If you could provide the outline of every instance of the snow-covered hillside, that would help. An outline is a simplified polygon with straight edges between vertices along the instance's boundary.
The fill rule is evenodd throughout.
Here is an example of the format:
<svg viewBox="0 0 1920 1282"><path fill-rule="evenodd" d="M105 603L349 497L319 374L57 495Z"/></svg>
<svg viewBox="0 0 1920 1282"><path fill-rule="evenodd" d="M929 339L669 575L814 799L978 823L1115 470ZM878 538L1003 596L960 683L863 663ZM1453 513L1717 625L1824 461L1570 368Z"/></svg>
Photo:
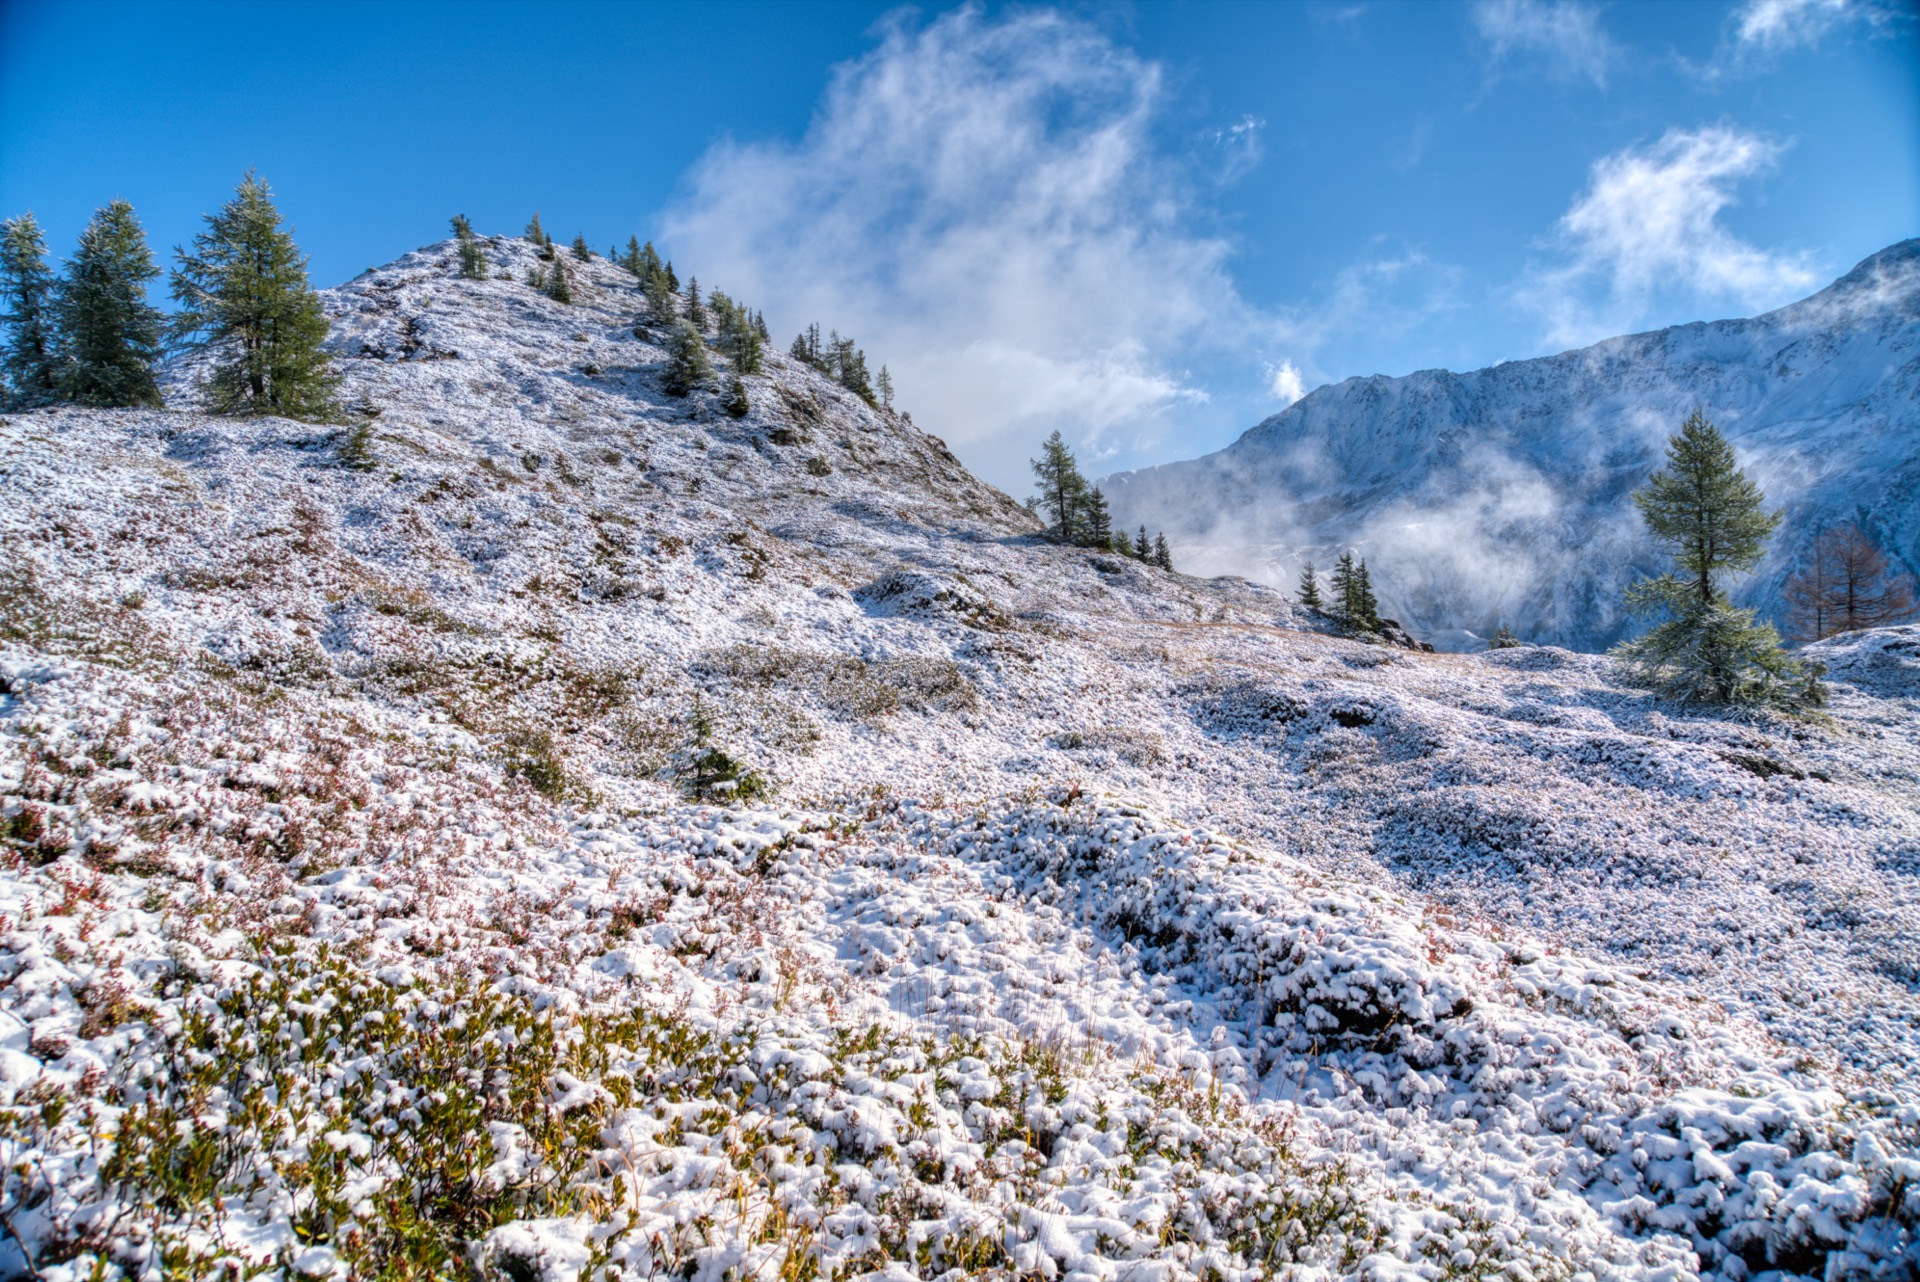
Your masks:
<svg viewBox="0 0 1920 1282"><path fill-rule="evenodd" d="M0 1275L185 1277L816 1278L1319 1279L1910 1279L1920 1247L1920 628L1829 641L1831 717L1758 723L1682 713L1622 684L1607 660L1539 647L1468 656L1393 651L1312 633L1275 590L1044 543L1019 505L969 477L939 443L780 356L750 379L747 418L659 394L663 355L630 278L602 262L581 266L571 308L511 280L461 281L441 244L327 294L347 403L380 411L368 435L197 414L184 369L166 411L35 411L0 425L0 1149ZM746 773L735 805L690 800L686 767L702 747L721 747ZM532 263L529 244L497 238L488 253L516 278Z"/></svg>
<svg viewBox="0 0 1920 1282"><path fill-rule="evenodd" d="M1665 568L1643 537L1629 497L1659 463L1666 440L1693 406L1705 407L1786 519L1767 559L1735 597L1779 617L1780 586L1824 527L1855 520L1907 570L1920 569L1920 239L1886 248L1810 299L1753 319L1691 324L1607 341L1582 350L1460 374L1431 369L1400 378L1355 378L1316 390L1211 456L1113 476L1102 481L1122 528L1142 521L1167 530L1186 569L1209 574L1233 573L1290 587L1308 558L1324 567L1345 547L1367 556L1386 611L1447 647L1470 646L1505 622L1530 639L1594 651L1622 635L1621 593L1636 576Z"/></svg>

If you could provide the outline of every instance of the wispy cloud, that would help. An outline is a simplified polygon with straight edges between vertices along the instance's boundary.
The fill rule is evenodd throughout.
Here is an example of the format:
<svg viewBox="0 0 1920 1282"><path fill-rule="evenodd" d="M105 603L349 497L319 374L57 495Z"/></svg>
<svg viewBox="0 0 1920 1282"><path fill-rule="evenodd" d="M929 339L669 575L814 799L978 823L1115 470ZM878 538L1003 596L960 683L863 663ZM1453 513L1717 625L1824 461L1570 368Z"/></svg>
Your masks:
<svg viewBox="0 0 1920 1282"><path fill-rule="evenodd" d="M1795 47L1816 45L1830 32L1857 20L1881 21L1884 16L1877 6L1861 3L1857 0L1748 0L1736 9L1732 19L1734 36L1740 48L1771 53Z"/></svg>
<svg viewBox="0 0 1920 1282"><path fill-rule="evenodd" d="M1472 11L1475 29L1489 45L1492 58L1497 62L1527 55L1540 60L1554 74L1589 80L1602 88L1621 54L1617 46L1602 28L1597 9L1578 0L1477 0Z"/></svg>
<svg viewBox="0 0 1920 1282"><path fill-rule="evenodd" d="M1185 372L1194 352L1243 350L1250 365L1269 325L1241 300L1226 269L1227 243L1193 230L1180 193L1193 188L1154 137L1163 94L1161 71L1086 23L1048 10L991 19L966 7L921 26L897 19L870 54L838 68L806 134L796 143L725 144L706 154L665 221L664 241L703 278L761 306L784 332L814 320L857 334L894 373L901 401L926 427L975 447L968 456L995 476L1016 476L1035 439L1056 427L1098 451L1103 439L1149 440L1172 408L1206 398ZM1257 122L1244 121L1224 135L1242 149L1258 138Z"/></svg>
<svg viewBox="0 0 1920 1282"><path fill-rule="evenodd" d="M1778 143L1731 126L1719 125L1693 130L1674 129L1649 146L1627 149L1601 159L1592 168L1589 185L1558 223L1553 240L1554 262L1532 268L1516 290L1518 300L1546 319L1549 342L1577 345L1634 327L1658 297L1683 297L1692 303L1732 303L1752 309L1785 303L1816 279L1802 256L1768 251L1741 240L1722 223L1721 214L1736 201L1735 186L1772 168L1782 150Z"/></svg>

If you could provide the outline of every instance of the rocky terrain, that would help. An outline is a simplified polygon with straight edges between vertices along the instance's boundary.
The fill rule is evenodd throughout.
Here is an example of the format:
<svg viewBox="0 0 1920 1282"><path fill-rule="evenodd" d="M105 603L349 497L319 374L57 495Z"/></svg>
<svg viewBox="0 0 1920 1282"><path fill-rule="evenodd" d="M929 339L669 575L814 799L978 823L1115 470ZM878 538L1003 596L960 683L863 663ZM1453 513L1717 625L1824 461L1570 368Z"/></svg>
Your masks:
<svg viewBox="0 0 1920 1282"><path fill-rule="evenodd" d="M533 246L497 237L486 249L505 279L459 280L448 244L423 249L325 294L354 429L200 414L191 363L173 371L168 410L16 413L0 427L0 945L0 1274L42 1277L954 1278L1137 1279L1911 1279L1920 1263L1920 628L1893 628L1824 642L1831 706L1807 720L1737 721L1658 704L1600 657L1547 647L1432 655L1324 636L1277 590L1047 543L1020 505L970 477L941 443L780 355L747 379L749 414L659 391L664 339L624 271L584 263L569 307L520 284Z"/></svg>

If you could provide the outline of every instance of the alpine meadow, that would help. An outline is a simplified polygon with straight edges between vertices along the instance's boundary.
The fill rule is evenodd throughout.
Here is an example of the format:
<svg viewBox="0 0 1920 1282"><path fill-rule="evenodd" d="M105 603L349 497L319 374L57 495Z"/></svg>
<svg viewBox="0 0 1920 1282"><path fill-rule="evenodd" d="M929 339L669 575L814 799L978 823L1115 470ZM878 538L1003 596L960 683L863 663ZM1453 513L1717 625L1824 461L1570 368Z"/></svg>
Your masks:
<svg viewBox="0 0 1920 1282"><path fill-rule="evenodd" d="M203 86L125 127L181 131L164 167L223 175L180 209L151 174L0 213L0 1282L400 1282L1917 1282L1920 1230L1920 239L1839 251L1840 233L1762 234L1730 194L1827 152L1817 113L1760 152L1729 143L1786 70L1916 48L1912 13L1859 0L1605 9L1569 0L1470 5L901 12L816 6L557 8L569 59L528 9L160 7L182 29L246 17L290 58L257 160L230 161L226 90ZM1513 183L1573 167L1571 212L1512 243L1513 271L1476 303L1449 207L1396 186L1423 151L1337 158L1434 227L1390 269L1342 275L1323 306L1261 293L1270 258L1332 253L1308 196L1359 229L1299 116L1192 125L1243 91L1231 52L1285 25L1309 98L1387 58L1400 95L1455 93L1457 130L1537 129ZM619 224L602 211L630 121L694 153ZM1721 123L1576 148L1553 130L1626 127L1560 105L1673 115L1680 92L1719 104ZM15 83L67 22L148 19L108 5L9 15ZM1403 338L1482 366L1346 377ZM67 182L7 128L1 191ZM828 86L800 133L780 59L820 61ZM561 122L550 102L623 102L645 51L643 112ZM322 68L295 34L288 13L365 40ZM289 162L309 134L402 181ZM342 284L334 262L363 233L389 247ZM1265 404L1243 413L1230 363L1258 370ZM417 186L435 200L431 229L408 231ZM1426 60L1439 31L1474 74ZM392 124L355 129L362 90ZM435 94L480 115L445 129ZM389 84L383 40L416 64Z"/></svg>

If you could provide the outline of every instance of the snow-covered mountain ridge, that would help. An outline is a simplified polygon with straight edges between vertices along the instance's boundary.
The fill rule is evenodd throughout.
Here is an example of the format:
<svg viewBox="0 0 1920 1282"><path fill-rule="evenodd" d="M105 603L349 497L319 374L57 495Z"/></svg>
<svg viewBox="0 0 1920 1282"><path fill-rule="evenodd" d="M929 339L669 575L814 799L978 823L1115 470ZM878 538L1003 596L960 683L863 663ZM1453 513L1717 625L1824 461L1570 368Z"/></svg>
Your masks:
<svg viewBox="0 0 1920 1282"><path fill-rule="evenodd" d="M487 252L510 279L458 280L449 245L430 247L325 294L347 403L380 411L363 440L304 424L200 415L181 369L167 411L40 411L0 426L0 1146L6 1149L0 1272L42 1276L475 1276L510 1279L880 1277L1512 1279L1905 1278L1919 1259L1920 628L1829 641L1831 719L1749 723L1681 712L1622 684L1607 659L1547 648L1426 656L1316 634L1278 591L1045 543L1019 505L969 477L938 443L782 356L749 378L746 418L658 391L664 354L630 278L601 261L580 265L572 308L520 285L532 246L496 238ZM767 789L728 807L689 800L683 786L702 726Z"/></svg>
<svg viewBox="0 0 1920 1282"><path fill-rule="evenodd" d="M1324 567L1345 547L1367 556L1387 611L1449 648L1489 635L1502 621L1530 639L1592 651L1615 641L1628 625L1619 602L1627 582L1662 565L1642 534L1629 497L1659 463L1665 440L1694 405L1716 420L1785 520L1764 563L1735 595L1778 618L1781 586L1823 528L1855 520L1906 570L1920 569L1920 240L1908 240L1873 255L1818 295L1756 318L1691 324L1608 340L1585 349L1463 373L1427 369L1401 378L1354 378L1316 390L1213 455L1112 476L1101 481L1123 526L1141 521L1167 529L1187 567L1205 573L1234 573L1289 587L1308 558Z"/></svg>

